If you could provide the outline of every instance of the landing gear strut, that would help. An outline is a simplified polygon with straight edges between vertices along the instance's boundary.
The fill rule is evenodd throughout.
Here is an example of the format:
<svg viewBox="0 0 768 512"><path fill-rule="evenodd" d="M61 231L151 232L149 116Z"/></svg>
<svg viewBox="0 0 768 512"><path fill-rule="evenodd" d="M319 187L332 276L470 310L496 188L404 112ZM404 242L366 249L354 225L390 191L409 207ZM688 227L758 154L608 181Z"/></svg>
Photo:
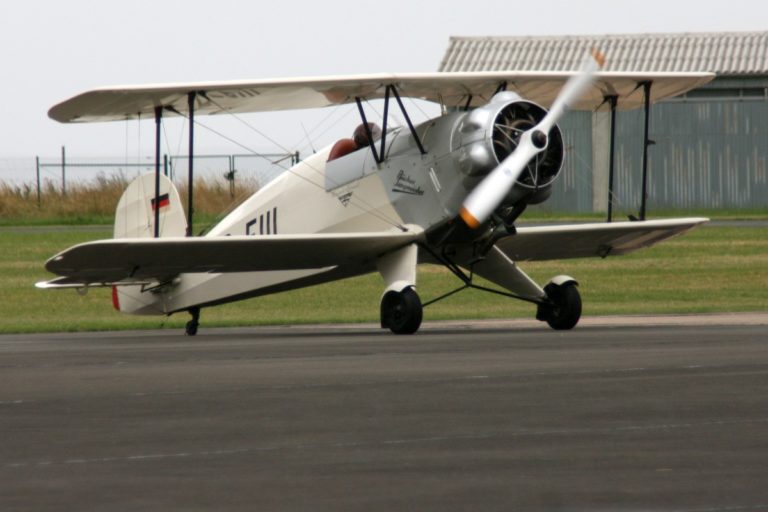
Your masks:
<svg viewBox="0 0 768 512"><path fill-rule="evenodd" d="M185 334L188 336L195 336L199 327L200 307L193 307L188 310L192 317L192 319L186 323L185 330Z"/></svg>
<svg viewBox="0 0 768 512"><path fill-rule="evenodd" d="M548 323L550 327L556 330L569 330L576 326L580 318L582 310L582 305L580 295L576 283L571 281L560 285L553 283L548 284L544 289L552 304L540 304L537 313L537 319Z"/></svg>
<svg viewBox="0 0 768 512"><path fill-rule="evenodd" d="M413 288L409 287L400 292L392 291L387 292L382 299L381 304L381 324L382 328L389 328L394 334L412 334L417 331L422 321L423 311L422 305L419 297Z"/></svg>

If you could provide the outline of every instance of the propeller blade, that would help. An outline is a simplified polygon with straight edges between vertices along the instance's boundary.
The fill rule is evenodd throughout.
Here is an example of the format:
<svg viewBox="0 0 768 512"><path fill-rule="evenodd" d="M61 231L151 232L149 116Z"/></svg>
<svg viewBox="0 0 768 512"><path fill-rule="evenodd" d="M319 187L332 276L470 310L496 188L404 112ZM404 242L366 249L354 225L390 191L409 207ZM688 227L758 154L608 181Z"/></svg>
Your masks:
<svg viewBox="0 0 768 512"><path fill-rule="evenodd" d="M493 170L466 198L459 212L460 216L468 226L474 229L480 226L500 204L532 158L547 148L549 132L565 111L568 105L581 96L591 84L595 72L606 62L604 57L598 50L593 50L591 56L585 62L579 72L566 83L547 114L539 123L522 134L516 149Z"/></svg>

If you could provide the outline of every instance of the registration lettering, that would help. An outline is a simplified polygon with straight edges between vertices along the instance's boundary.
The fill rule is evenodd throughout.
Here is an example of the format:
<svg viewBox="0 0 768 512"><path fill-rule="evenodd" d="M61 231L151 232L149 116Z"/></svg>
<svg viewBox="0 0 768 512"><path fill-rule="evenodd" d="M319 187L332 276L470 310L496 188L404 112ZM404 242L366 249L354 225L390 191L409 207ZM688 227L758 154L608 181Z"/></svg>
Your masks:
<svg viewBox="0 0 768 512"><path fill-rule="evenodd" d="M277 221L278 217L278 210L276 206L270 210L259 214L245 224L245 235L263 235L278 234L278 225Z"/></svg>

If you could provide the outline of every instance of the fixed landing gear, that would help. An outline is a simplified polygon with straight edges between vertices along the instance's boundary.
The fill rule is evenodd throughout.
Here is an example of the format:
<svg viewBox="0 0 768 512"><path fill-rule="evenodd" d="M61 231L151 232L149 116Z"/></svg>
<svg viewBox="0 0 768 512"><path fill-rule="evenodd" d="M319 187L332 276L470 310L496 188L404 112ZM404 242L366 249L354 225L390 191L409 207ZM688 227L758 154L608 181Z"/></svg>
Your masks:
<svg viewBox="0 0 768 512"><path fill-rule="evenodd" d="M196 336L199 325L200 309L199 307L193 307L188 310L192 317L192 319L186 323L185 330L185 334L188 336Z"/></svg>
<svg viewBox="0 0 768 512"><path fill-rule="evenodd" d="M575 282L571 281L560 285L553 283L548 284L544 289L552 304L540 304L537 313L537 319L541 321L546 321L550 327L556 330L569 330L576 326L581 316L582 308L581 297Z"/></svg>
<svg viewBox="0 0 768 512"><path fill-rule="evenodd" d="M414 289L409 287L400 292L392 291L387 292L382 299L381 304L381 324L382 328L389 328L394 334L414 334L418 329L422 321L423 313L423 309L420 298Z"/></svg>

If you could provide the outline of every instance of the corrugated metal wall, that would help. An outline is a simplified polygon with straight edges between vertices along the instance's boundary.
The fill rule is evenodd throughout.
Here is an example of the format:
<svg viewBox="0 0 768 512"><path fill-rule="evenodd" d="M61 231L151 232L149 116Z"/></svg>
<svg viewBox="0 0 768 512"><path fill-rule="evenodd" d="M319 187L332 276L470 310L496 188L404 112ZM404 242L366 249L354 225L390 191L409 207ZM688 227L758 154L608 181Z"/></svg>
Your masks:
<svg viewBox="0 0 768 512"><path fill-rule="evenodd" d="M723 99L718 100L709 99L660 103L652 107L650 137L657 143L649 149L649 165L648 210L676 208L768 208L768 101ZM607 190L593 190L593 115L589 113L571 112L563 119L561 126L568 151L563 173L545 207L559 211L584 212L593 211L593 194L607 194ZM639 211L641 193L643 120L643 111L618 112L616 134L615 206L619 212ZM608 147L595 149L608 153Z"/></svg>
<svg viewBox="0 0 768 512"><path fill-rule="evenodd" d="M593 192L592 181L592 113L570 112L564 118L560 125L566 150L564 164L560 176L554 185L552 196L544 203L547 207L560 211L577 212L592 211Z"/></svg>

